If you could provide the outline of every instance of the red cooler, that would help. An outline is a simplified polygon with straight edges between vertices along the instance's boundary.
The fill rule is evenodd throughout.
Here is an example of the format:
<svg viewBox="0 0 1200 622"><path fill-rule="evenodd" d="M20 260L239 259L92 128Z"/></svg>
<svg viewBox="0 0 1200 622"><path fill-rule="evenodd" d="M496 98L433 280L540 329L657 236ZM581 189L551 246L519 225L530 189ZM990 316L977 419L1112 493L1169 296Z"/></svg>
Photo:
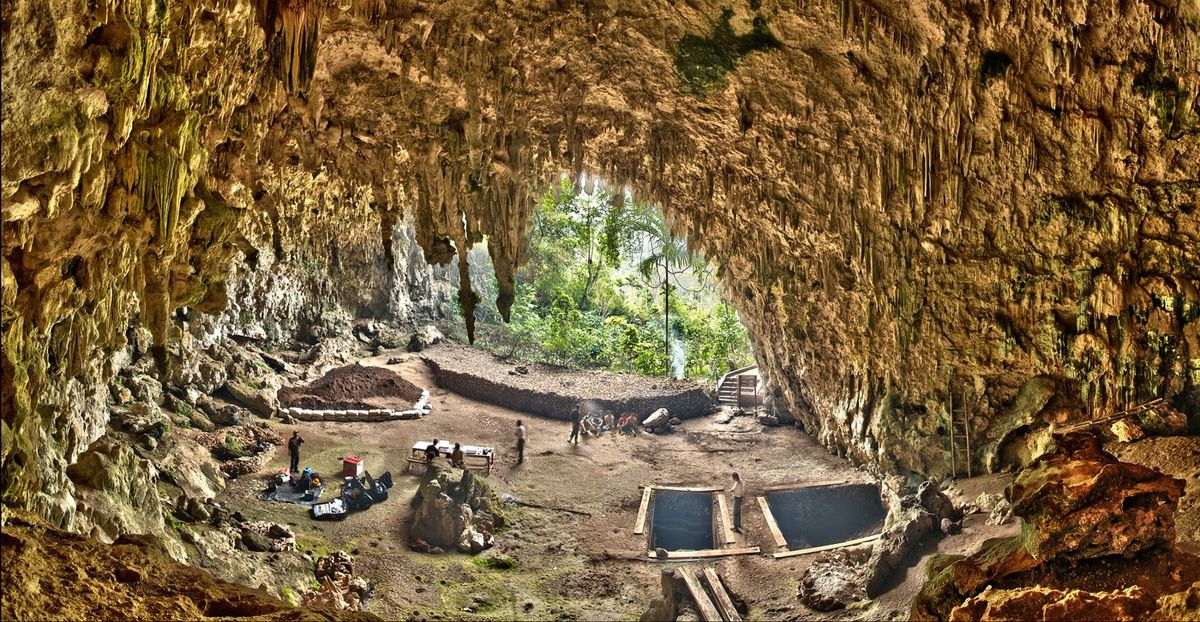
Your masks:
<svg viewBox="0 0 1200 622"><path fill-rule="evenodd" d="M343 476L348 477L360 477L364 470L363 459L356 457L347 457L343 459Z"/></svg>

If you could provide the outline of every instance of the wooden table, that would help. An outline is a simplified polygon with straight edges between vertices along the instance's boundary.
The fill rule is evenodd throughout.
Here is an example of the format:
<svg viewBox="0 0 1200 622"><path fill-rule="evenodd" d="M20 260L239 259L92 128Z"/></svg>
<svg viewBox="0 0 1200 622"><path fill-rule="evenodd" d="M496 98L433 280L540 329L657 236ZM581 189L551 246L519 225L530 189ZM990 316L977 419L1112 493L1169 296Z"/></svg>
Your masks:
<svg viewBox="0 0 1200 622"><path fill-rule="evenodd" d="M460 447L463 452L467 468L474 471L482 472L486 475L490 475L495 453L494 448L487 446L477 446L464 444ZM427 441L419 441L413 444L411 451L411 457L408 461L408 467L414 464L425 464L425 451L432 444ZM449 458L453 451L454 443L440 439L436 447L438 454Z"/></svg>

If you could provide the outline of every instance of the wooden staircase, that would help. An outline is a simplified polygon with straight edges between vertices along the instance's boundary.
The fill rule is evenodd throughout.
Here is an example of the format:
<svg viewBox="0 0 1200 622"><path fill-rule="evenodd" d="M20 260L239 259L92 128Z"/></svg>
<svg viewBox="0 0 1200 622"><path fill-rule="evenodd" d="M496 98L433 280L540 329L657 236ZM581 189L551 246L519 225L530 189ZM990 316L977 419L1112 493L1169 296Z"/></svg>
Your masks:
<svg viewBox="0 0 1200 622"><path fill-rule="evenodd" d="M761 398L759 392L759 378L757 365L751 365L746 367L729 372L718 381L716 388L716 396L718 404L740 407L756 407L761 404Z"/></svg>

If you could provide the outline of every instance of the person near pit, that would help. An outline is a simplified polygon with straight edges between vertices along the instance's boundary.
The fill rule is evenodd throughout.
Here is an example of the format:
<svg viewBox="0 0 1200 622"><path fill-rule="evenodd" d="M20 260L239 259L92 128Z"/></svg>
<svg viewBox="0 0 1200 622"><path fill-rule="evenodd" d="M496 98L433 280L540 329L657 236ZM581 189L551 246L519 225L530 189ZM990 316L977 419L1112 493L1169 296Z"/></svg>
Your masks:
<svg viewBox="0 0 1200 622"><path fill-rule="evenodd" d="M300 455L300 446L305 440L300 436L298 431L294 431L292 436L288 442L288 447L290 458L290 464L289 473L295 473L299 471Z"/></svg>
<svg viewBox="0 0 1200 622"><path fill-rule="evenodd" d="M732 484L729 489L733 500L732 521L732 526L731 530L741 534L741 512L744 493L744 484L737 472L732 472Z"/></svg>
<svg viewBox="0 0 1200 622"><path fill-rule="evenodd" d="M622 434L636 435L636 425L637 421L635 416L631 413L623 414L618 421L618 432Z"/></svg>
<svg viewBox="0 0 1200 622"><path fill-rule="evenodd" d="M526 441L526 429L522 421L518 419L516 426L517 448L518 459L517 464L522 464L524 459L524 452Z"/></svg>
<svg viewBox="0 0 1200 622"><path fill-rule="evenodd" d="M465 453L462 448L461 443L455 442L450 458L452 466L462 469L466 469L465 460Z"/></svg>
<svg viewBox="0 0 1200 622"><path fill-rule="evenodd" d="M578 442L581 426L581 415L579 405L575 405L570 413L571 431L568 443L578 444Z"/></svg>
<svg viewBox="0 0 1200 622"><path fill-rule="evenodd" d="M439 440L435 438L425 449L424 452L427 464L432 464L438 458L439 454L437 447Z"/></svg>
<svg viewBox="0 0 1200 622"><path fill-rule="evenodd" d="M611 412L606 412L603 417L602 421L601 430L614 430L616 426L614 416Z"/></svg>

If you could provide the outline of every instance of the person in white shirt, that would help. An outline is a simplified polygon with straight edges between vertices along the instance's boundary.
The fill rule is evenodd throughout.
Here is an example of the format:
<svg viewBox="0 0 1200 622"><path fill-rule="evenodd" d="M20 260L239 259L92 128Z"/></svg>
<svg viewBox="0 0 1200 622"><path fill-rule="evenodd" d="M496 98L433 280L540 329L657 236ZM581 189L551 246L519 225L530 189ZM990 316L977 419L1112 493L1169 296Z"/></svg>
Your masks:
<svg viewBox="0 0 1200 622"><path fill-rule="evenodd" d="M733 500L733 504L732 531L741 533L741 511L744 492L744 485L738 473L734 472L732 475L732 484L729 489Z"/></svg>
<svg viewBox="0 0 1200 622"><path fill-rule="evenodd" d="M524 455L524 451L526 440L526 429L521 420L517 420L517 442L518 464L523 463Z"/></svg>

